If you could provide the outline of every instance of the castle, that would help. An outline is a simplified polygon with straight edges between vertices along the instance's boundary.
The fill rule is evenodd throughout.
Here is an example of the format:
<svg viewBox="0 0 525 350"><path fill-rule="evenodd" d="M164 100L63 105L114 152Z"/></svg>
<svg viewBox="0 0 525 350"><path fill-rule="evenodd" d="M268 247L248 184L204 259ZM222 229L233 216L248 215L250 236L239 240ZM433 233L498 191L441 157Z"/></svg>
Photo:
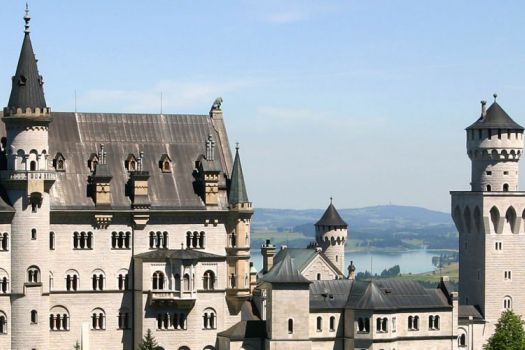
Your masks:
<svg viewBox="0 0 525 350"><path fill-rule="evenodd" d="M0 159L0 349L72 349L78 341L83 349L134 349L149 328L157 340L165 349L215 349L217 330L226 329L240 320L243 307L250 294L250 268L249 261L251 204L248 199L238 149L233 160L229 145L219 98L206 115L55 113L48 107L43 90L44 81L38 70L30 36L30 17L26 12L24 37L7 107L3 110L1 127L2 145Z"/></svg>
<svg viewBox="0 0 525 350"><path fill-rule="evenodd" d="M329 350L482 349L503 309L512 309L525 316L520 242L525 231L525 193L518 191L518 161L523 149L523 130L495 101L488 109L483 101L480 119L467 128L467 152L472 162L471 191L452 192L452 216L460 234L460 283L458 295L444 276L437 288L427 289L412 281L400 280L355 281L355 266L345 264L345 247L348 237L348 226L331 203L315 226L315 243L307 248L276 247L268 240L261 248L264 268L258 274L250 264L250 221L254 210L248 198L238 148L232 157L219 97L206 115L55 113L48 108L30 37L30 17L26 12L24 37L7 107L2 110L0 128L0 349L72 349L78 341L82 349L135 349L149 328L163 349L194 350L287 350Z"/></svg>

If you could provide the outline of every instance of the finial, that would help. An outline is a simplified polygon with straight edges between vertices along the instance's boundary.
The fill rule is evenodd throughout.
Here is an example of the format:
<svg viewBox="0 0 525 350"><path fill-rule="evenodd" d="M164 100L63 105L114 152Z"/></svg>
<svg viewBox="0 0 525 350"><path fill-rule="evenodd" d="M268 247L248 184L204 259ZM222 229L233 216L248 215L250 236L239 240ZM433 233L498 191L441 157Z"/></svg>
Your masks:
<svg viewBox="0 0 525 350"><path fill-rule="evenodd" d="M486 107L487 101L483 100L481 102L481 117L484 117L486 114Z"/></svg>
<svg viewBox="0 0 525 350"><path fill-rule="evenodd" d="M236 151L240 150L239 149L239 142L236 142Z"/></svg>
<svg viewBox="0 0 525 350"><path fill-rule="evenodd" d="M30 33L30 27L29 23L31 19L30 15L29 17L29 11L28 4L26 1L26 6L24 19L25 23L25 28L24 32L27 34Z"/></svg>
<svg viewBox="0 0 525 350"><path fill-rule="evenodd" d="M330 197L330 203L331 205L333 201L333 197Z"/></svg>
<svg viewBox="0 0 525 350"><path fill-rule="evenodd" d="M497 93L495 93L493 94L494 100L495 103L498 96Z"/></svg>

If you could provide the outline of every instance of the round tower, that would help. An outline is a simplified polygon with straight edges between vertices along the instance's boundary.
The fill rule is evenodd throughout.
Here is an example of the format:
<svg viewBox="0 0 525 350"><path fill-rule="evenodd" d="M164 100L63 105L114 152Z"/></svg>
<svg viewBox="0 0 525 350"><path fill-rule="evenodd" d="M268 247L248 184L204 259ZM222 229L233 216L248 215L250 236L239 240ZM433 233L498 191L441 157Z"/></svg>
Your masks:
<svg viewBox="0 0 525 350"><path fill-rule="evenodd" d="M5 124L6 132L7 165L1 172L1 182L15 211L11 224L11 288L12 296L10 329L13 349L48 348L49 324L48 320L49 310L49 242L50 220L49 190L55 179L56 173L48 168L48 127L51 120L50 110L46 104L43 89L43 78L39 74L29 32L29 15L26 8L24 39L16 72L12 79L12 88L8 104L4 111L2 120Z"/></svg>
<svg viewBox="0 0 525 350"><path fill-rule="evenodd" d="M518 191L518 163L523 147L523 127L512 120L496 101L498 95L494 94L494 102L487 110L485 101L481 101L481 116L477 121L466 129L467 135L467 153L472 162L471 191L483 191L487 192L496 191Z"/></svg>
<svg viewBox="0 0 525 350"><path fill-rule="evenodd" d="M334 206L331 198L330 204L319 221L315 224L316 234L316 242L321 247L323 252L330 261L338 268L341 275L344 273L345 265L345 257L344 255L348 232L347 231L348 225L341 217Z"/></svg>

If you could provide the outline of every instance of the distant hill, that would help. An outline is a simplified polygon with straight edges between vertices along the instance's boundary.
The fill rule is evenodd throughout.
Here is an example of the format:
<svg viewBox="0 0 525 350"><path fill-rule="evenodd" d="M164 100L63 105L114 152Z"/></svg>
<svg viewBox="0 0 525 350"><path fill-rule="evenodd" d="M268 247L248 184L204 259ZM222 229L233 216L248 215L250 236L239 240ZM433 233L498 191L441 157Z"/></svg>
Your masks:
<svg viewBox="0 0 525 350"><path fill-rule="evenodd" d="M426 247L432 249L457 249L457 232L449 214L418 207L389 205L351 209L339 209L339 213L349 225L349 243L346 249L353 250L367 250L396 251ZM252 223L253 235L252 243L258 247L263 240L270 239L279 244L287 242L289 246L304 246L315 238L314 223L323 215L324 209L313 209L303 210L258 208L255 212Z"/></svg>

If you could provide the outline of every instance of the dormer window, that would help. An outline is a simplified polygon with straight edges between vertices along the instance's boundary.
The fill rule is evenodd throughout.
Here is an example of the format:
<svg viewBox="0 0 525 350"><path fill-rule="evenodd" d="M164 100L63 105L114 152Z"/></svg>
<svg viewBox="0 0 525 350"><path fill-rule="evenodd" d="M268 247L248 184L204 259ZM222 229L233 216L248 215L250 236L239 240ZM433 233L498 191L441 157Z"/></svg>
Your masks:
<svg viewBox="0 0 525 350"><path fill-rule="evenodd" d="M23 75L21 75L18 82L19 86L25 86L27 81L27 78Z"/></svg>
<svg viewBox="0 0 525 350"><path fill-rule="evenodd" d="M125 161L125 166L126 168L129 172L133 172L137 170L137 158L133 155L135 154L129 154Z"/></svg>
<svg viewBox="0 0 525 350"><path fill-rule="evenodd" d="M90 156L90 158L88 160L88 166L92 172L94 172L99 161L99 158L97 154L96 153L92 153Z"/></svg>
<svg viewBox="0 0 525 350"><path fill-rule="evenodd" d="M172 163L171 159L167 154L163 154L159 162L159 166L164 173L168 173L172 172Z"/></svg>
<svg viewBox="0 0 525 350"><path fill-rule="evenodd" d="M59 154L58 152L53 160L53 167L54 167L56 171L64 172L65 170L65 157L59 151Z"/></svg>

